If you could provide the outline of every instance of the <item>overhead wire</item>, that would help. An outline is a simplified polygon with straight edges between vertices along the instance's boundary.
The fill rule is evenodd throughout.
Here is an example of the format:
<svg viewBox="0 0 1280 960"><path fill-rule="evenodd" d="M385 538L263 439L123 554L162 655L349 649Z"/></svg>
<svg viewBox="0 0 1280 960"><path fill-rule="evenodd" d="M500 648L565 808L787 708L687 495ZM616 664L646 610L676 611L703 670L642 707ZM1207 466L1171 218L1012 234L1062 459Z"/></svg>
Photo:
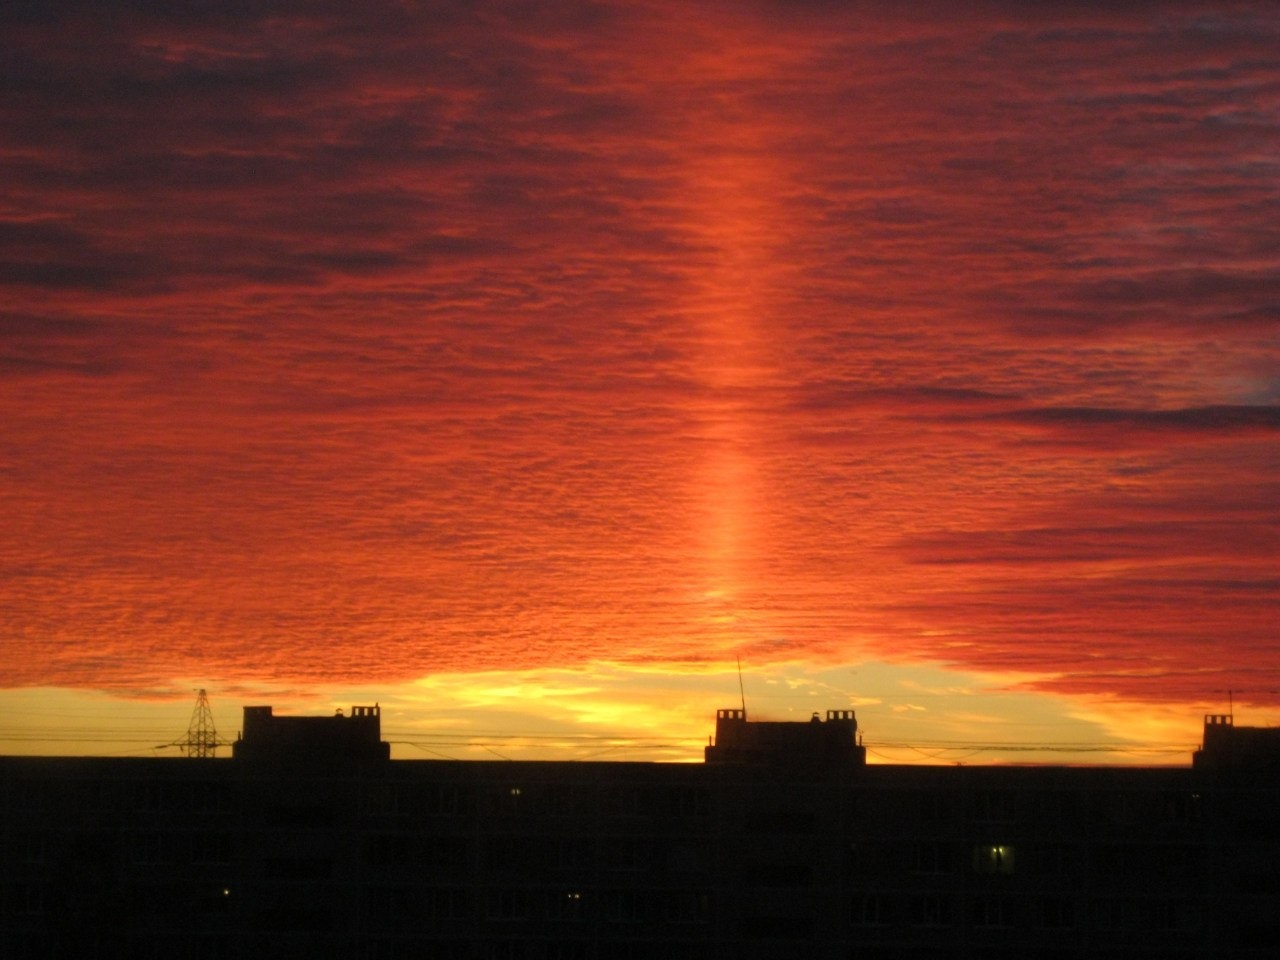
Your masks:
<svg viewBox="0 0 1280 960"><path fill-rule="evenodd" d="M588 734L506 734L491 732L472 734L417 734L405 732L383 736L387 743L413 746L425 750L431 747L461 747L485 749L498 755L493 748L526 745L540 748L557 747L568 749L597 748L594 752L610 752L622 749L680 749L702 744L701 738L674 739ZM1122 753L1134 755L1172 755L1194 750L1198 744L1173 747L1162 744L1050 741L1044 742L1002 741L923 740L917 741L888 740L873 742L879 750L908 750L935 757L954 752L1017 753L1022 752L1085 753ZM99 729L93 732L57 731L57 735L42 731L9 734L0 730L0 742L29 743L137 743L169 748L183 740L160 742L162 736L112 735ZM221 737L218 745L226 745L231 742Z"/></svg>
<svg viewBox="0 0 1280 960"><path fill-rule="evenodd" d="M449 760L454 756L441 750L485 751L507 761L512 757L500 751L525 748L541 753L562 752L585 758L627 751L662 753L699 751L705 741L700 737L678 738L571 732L513 734L495 730L430 732L408 728L384 729L383 740ZM889 760L896 759L885 751L911 751L935 762L947 762L983 754L1051 753L1056 754L1103 754L1134 757L1167 757L1188 754L1199 746L1195 743L1173 748L1166 744L1097 741L1052 741L1038 742L961 739L879 740L867 747L872 755ZM38 726L16 727L9 716L8 732L0 725L0 743L23 744L148 744L151 752L184 744L185 738L167 739L172 730L161 731L153 726L130 727L113 734L111 727L100 723L90 726L85 716L42 709ZM63 716L79 721L68 727L50 719ZM219 737L218 746L228 746L232 741ZM113 722L130 718L115 716ZM22 716L37 716L33 710Z"/></svg>

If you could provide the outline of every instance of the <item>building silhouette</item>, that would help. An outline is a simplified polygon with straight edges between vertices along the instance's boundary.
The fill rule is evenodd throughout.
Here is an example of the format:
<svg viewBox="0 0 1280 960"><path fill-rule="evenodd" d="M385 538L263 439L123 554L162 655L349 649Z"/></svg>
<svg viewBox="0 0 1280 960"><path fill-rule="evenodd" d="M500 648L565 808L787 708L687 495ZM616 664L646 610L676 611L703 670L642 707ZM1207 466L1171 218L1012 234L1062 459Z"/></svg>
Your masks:
<svg viewBox="0 0 1280 960"><path fill-rule="evenodd" d="M333 717L277 717L269 707L248 707L232 759L0 758L0 957L130 957L577 960L749 958L1270 958L1280 933L1280 730L1235 727L1230 716L1206 717L1203 746L1188 767L867 766L851 710L799 723L749 722L743 710L721 710L705 763L390 761L376 705Z"/></svg>

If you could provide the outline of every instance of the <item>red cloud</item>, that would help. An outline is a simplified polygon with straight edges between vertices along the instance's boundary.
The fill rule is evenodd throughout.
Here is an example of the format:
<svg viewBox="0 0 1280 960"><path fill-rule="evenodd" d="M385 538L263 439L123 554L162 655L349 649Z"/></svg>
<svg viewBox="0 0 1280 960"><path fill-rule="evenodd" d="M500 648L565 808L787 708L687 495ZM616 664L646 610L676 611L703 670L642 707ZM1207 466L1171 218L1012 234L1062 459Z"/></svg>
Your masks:
<svg viewBox="0 0 1280 960"><path fill-rule="evenodd" d="M826 6L617 4L433 5L430 17L387 3L378 17L341 6L139 8L111 17L92 4L0 13L10 52L1 66L0 375L4 461L0 682L140 689L203 670L233 678L389 682L440 670L572 663L591 658L689 659L747 646L766 656L848 660L871 650L1058 677L1055 688L1160 698L1201 696L1202 670L1274 672L1277 432L1275 110L1277 20L1265 4L1225 14L1191 4L1110 11L991 5L973 17L875 17Z"/></svg>

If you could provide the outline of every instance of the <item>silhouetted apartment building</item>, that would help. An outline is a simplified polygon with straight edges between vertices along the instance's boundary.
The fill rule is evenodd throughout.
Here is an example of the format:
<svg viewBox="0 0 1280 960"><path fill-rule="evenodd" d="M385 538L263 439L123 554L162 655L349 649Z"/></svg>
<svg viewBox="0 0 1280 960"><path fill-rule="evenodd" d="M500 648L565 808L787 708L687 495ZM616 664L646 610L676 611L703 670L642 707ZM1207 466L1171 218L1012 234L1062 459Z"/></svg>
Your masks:
<svg viewBox="0 0 1280 960"><path fill-rule="evenodd" d="M390 760L390 745L381 740L380 709L376 706L355 706L347 716L340 711L332 717L306 717L275 716L271 706L244 707L242 733L233 746L233 758L249 762L297 765Z"/></svg>
<svg viewBox="0 0 1280 960"><path fill-rule="evenodd" d="M841 767L866 765L865 750L857 740L857 721L853 710L828 711L825 724L815 711L809 723L766 721L747 721L745 709L723 709L718 711L714 742L704 749L706 763L733 763L785 765L817 765L833 770Z"/></svg>
<svg viewBox="0 0 1280 960"><path fill-rule="evenodd" d="M376 706L338 717L288 718L251 706L232 760L0 758L0 957L176 957L527 960L734 958L1270 958L1280 938L1280 731L1234 727L1229 717L1210 717L1194 765L1180 768L867 766L851 711L793 724L749 723L742 710L721 711L706 763L391 761L380 738Z"/></svg>

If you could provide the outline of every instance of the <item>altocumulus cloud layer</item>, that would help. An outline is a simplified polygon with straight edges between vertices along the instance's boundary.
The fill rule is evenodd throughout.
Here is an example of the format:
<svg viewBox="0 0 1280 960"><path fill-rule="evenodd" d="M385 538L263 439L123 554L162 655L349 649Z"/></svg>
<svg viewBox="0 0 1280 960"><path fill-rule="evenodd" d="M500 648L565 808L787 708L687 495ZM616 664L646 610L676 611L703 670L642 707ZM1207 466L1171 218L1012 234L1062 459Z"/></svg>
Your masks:
<svg viewBox="0 0 1280 960"><path fill-rule="evenodd" d="M986 5L960 18L941 5L888 15L873 4L628 3L8 3L0 17L0 401L3 405L0 683L143 689L191 674L370 684L450 671L621 661L932 659L995 672L1026 671L1052 690L1199 700L1228 685L1280 688L1276 627L1280 585L1280 20L1270 4Z"/></svg>

